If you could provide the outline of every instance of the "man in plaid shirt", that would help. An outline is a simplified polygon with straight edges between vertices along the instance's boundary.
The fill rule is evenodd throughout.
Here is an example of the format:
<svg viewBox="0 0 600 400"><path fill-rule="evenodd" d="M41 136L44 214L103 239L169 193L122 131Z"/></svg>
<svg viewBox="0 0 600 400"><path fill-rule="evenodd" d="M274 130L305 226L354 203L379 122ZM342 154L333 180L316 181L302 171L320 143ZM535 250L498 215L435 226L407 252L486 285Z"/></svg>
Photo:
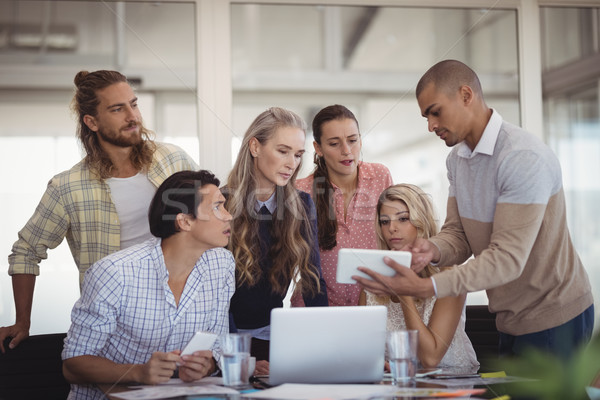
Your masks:
<svg viewBox="0 0 600 400"><path fill-rule="evenodd" d="M62 356L64 377L72 383L69 399L106 399L105 394L95 384L132 383L155 384L168 381L176 370L181 381L190 382L215 373L220 355L219 342L210 349L199 349L188 355L181 355L181 351L197 331L210 332L220 335L229 332L228 315L230 299L235 290L235 264L232 253L224 248L229 242L231 216L224 206L225 199L218 188L220 182L209 171L182 171L172 175L159 187L151 203L149 214L150 229L155 238L112 254L95 263L86 274L80 299L76 302L71 315L72 324L68 332Z"/></svg>
<svg viewBox="0 0 600 400"><path fill-rule="evenodd" d="M77 135L86 152L84 159L67 171L62 172L51 179L44 194L33 215L20 232L9 256L9 273L12 277L16 314L15 325L0 328L0 351L5 352L4 339L11 337L9 348L13 348L29 335L30 321L35 281L41 260L47 258L47 250L55 248L66 238L80 274L80 286L85 272L93 263L110 254L151 237L146 217L149 204L158 186L170 175L181 170L197 169L196 163L181 149L172 145L155 142L151 139L151 132L144 127L136 96L125 76L116 71L99 70L94 72L80 71L75 78L76 92L72 104L78 119Z"/></svg>

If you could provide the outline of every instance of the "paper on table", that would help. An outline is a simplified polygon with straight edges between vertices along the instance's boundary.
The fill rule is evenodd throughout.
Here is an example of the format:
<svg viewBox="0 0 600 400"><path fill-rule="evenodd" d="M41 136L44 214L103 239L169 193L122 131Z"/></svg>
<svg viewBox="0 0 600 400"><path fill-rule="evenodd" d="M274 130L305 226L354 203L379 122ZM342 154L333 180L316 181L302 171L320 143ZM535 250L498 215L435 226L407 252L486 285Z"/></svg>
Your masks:
<svg viewBox="0 0 600 400"><path fill-rule="evenodd" d="M187 383L182 380L178 378L172 378L165 382L159 383L157 384L158 386L163 385L181 385L179 386L187 385L210 384L219 385L223 385L222 381L222 377L210 377L206 376L200 380L189 383ZM133 389L138 388L143 388L149 385L137 384L133 384L126 387Z"/></svg>
<svg viewBox="0 0 600 400"><path fill-rule="evenodd" d="M500 383L506 383L518 381L533 381L533 379L510 376L504 376L506 377L488 378L483 378L479 377L475 378L442 379L433 379L429 377L417 378L417 381L427 383L434 383L437 385L442 385L446 387L452 387L461 388L479 386L486 386L491 384Z"/></svg>
<svg viewBox="0 0 600 400"><path fill-rule="evenodd" d="M441 368L436 368L438 369L433 369L421 370L415 374L415 378L421 378L429 376L433 374L440 373L443 371ZM386 372L383 376L383 381L391 381L392 377L391 373Z"/></svg>
<svg viewBox="0 0 600 400"><path fill-rule="evenodd" d="M169 385L145 386L139 386L135 389L130 391L111 394L112 397L128 400L143 400L162 399L180 396L204 394L239 394L236 390L229 388L212 384L188 384L180 386L171 384Z"/></svg>
<svg viewBox="0 0 600 400"><path fill-rule="evenodd" d="M439 397L470 398L471 395L484 393L486 389L456 389L458 390L439 388L401 388L391 385L359 385L350 385L344 384L340 385L330 384L284 384L273 388L246 394L242 397L249 398L264 399L297 400L313 398L315 399L322 398L335 400L358 399L367 399L375 396L388 397L401 397L403 396L416 398L421 397Z"/></svg>
<svg viewBox="0 0 600 400"><path fill-rule="evenodd" d="M453 390L431 389L416 389L419 393L412 393L411 396L414 397L433 397L448 398L469 397L472 395L483 394L487 390L482 388L483 389L457 389ZM395 393L396 396L400 395L400 393Z"/></svg>
<svg viewBox="0 0 600 400"><path fill-rule="evenodd" d="M242 395L246 398L274 399L285 400L301 400L315 398L324 398L336 400L351 399L368 398L374 396L379 396L394 393L398 388L391 385L355 384L283 384L276 387Z"/></svg>

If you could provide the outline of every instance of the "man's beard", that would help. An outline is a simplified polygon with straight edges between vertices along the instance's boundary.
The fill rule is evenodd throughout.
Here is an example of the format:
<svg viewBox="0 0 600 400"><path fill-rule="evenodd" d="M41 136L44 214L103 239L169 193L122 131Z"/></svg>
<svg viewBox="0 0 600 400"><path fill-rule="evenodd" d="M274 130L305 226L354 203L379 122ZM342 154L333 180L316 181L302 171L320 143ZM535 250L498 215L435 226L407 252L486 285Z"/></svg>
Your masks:
<svg viewBox="0 0 600 400"><path fill-rule="evenodd" d="M143 128L141 124L137 124L138 128L138 132L135 134L121 134L120 130L117 132L113 131L103 132L102 129L98 130L98 135L102 140L115 146L122 147L130 147L138 145L142 142L142 138L141 131ZM131 125L124 128L126 129L132 126Z"/></svg>

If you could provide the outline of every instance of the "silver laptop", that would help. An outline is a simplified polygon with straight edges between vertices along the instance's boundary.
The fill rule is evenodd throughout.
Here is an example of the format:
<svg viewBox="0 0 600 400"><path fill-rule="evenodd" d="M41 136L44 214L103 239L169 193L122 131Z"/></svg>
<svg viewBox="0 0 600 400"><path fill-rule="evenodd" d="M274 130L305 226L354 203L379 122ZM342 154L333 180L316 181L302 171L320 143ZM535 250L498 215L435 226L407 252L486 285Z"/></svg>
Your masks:
<svg viewBox="0 0 600 400"><path fill-rule="evenodd" d="M285 383L364 383L381 381L383 377L386 329L387 309L383 306L356 306L352 307L324 307L278 308L272 310L271 317L269 383L273 385Z"/></svg>

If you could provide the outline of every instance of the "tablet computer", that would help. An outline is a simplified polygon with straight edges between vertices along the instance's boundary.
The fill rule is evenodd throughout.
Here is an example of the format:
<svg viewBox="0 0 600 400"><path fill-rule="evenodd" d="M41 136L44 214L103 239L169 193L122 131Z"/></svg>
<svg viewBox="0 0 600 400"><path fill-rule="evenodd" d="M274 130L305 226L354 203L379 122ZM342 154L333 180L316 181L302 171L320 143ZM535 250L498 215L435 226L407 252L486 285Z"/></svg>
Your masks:
<svg viewBox="0 0 600 400"><path fill-rule="evenodd" d="M390 267L384 263L383 258L387 256L402 265L410 268L412 255L410 252L402 251L385 250L363 249L354 249L344 248L339 250L336 277L338 283L354 284L356 281L350 277L354 275L370 279L368 275L358 271L357 267L365 267L386 276L391 276L395 275L395 271Z"/></svg>

